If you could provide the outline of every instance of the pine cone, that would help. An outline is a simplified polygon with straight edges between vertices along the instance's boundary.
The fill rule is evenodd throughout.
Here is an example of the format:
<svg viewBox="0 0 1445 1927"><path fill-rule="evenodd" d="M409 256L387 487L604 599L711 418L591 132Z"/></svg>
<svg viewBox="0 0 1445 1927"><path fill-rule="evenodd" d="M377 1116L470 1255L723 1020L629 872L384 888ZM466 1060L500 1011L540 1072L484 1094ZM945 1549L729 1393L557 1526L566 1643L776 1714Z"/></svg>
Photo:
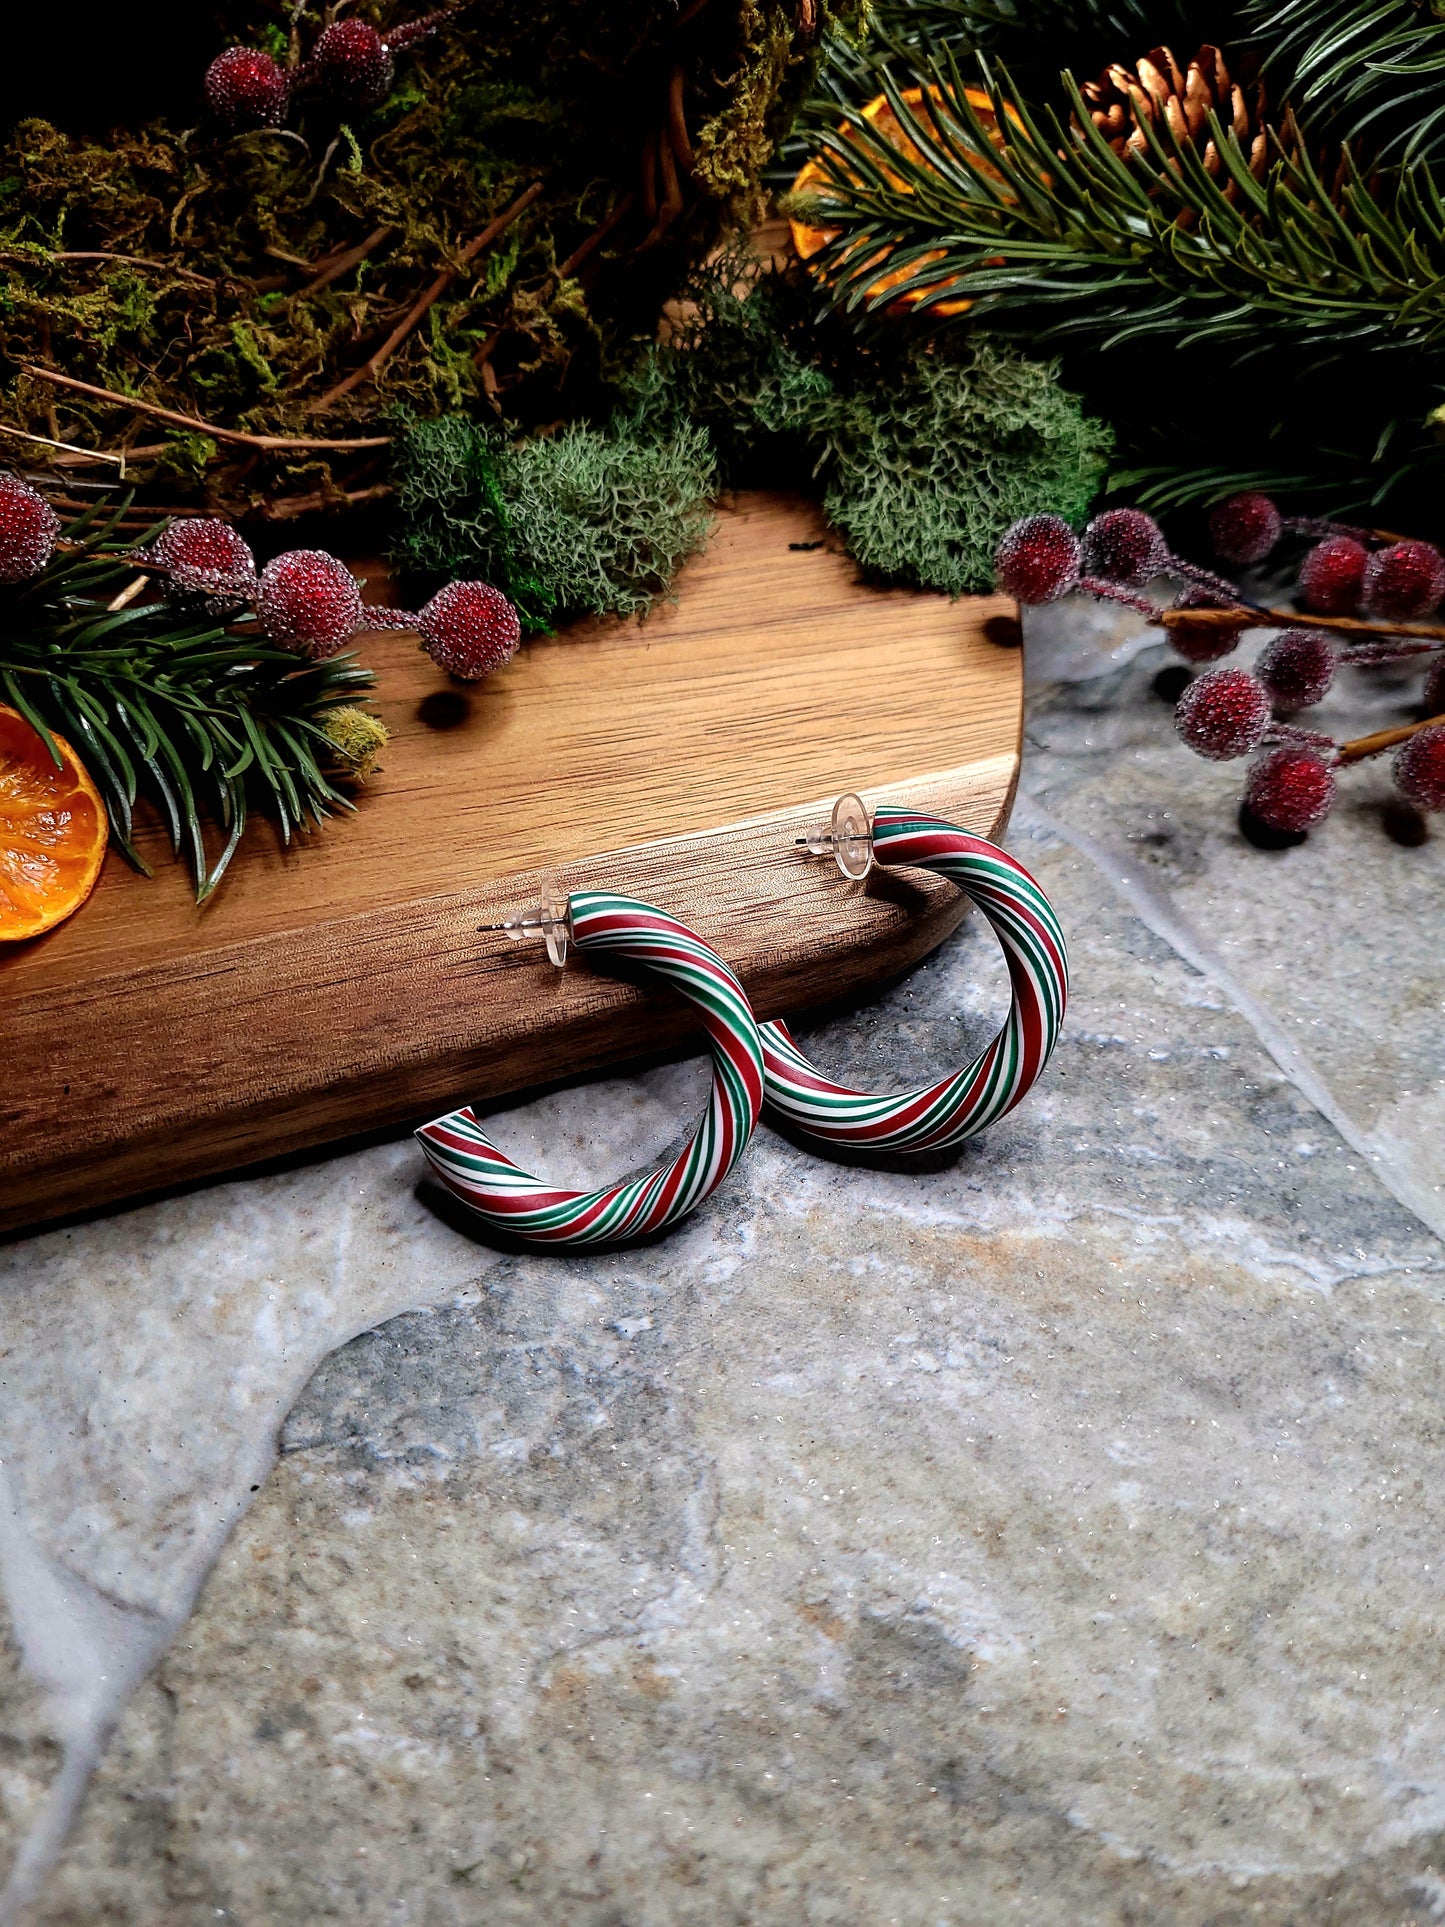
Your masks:
<svg viewBox="0 0 1445 1927"><path fill-rule="evenodd" d="M1080 90L1094 124L1121 160L1148 150L1143 125L1164 123L1179 144L1197 148L1206 171L1215 178L1224 167L1208 124L1212 111L1226 130L1232 129L1256 181L1263 178L1270 161L1271 133L1263 81L1256 77L1244 86L1232 79L1219 48L1206 44L1201 46L1184 73L1169 47L1154 47L1132 70L1116 62ZM1296 141L1292 119L1287 110L1274 136L1286 152L1293 151ZM1186 208L1179 217L1182 226L1192 226L1198 215ZM1223 190L1233 204L1240 190L1232 179Z"/></svg>

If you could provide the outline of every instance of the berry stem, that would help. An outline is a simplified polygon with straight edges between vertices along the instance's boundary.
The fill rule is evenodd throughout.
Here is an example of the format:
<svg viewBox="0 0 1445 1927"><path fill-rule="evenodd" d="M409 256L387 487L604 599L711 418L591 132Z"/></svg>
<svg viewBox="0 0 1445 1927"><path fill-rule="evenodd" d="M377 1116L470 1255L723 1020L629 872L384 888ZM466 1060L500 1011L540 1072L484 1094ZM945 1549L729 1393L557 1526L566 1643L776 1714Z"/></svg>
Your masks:
<svg viewBox="0 0 1445 1927"><path fill-rule="evenodd" d="M1361 542L1391 545L1408 538L1394 531L1360 527L1325 518L1301 517L1282 517L1282 526L1287 532L1317 538L1339 535Z"/></svg>
<svg viewBox="0 0 1445 1927"><path fill-rule="evenodd" d="M1225 597L1240 606L1252 609L1260 607L1244 597L1236 586L1212 571L1170 554L1167 567L1186 581Z"/></svg>
<svg viewBox="0 0 1445 1927"><path fill-rule="evenodd" d="M1436 715L1412 724L1354 739L1339 745L1336 760L1341 765L1356 762L1394 747L1427 728L1445 723L1445 715Z"/></svg>
<svg viewBox="0 0 1445 1927"><path fill-rule="evenodd" d="M1152 619L1157 613L1155 605L1142 595L1133 592L1117 584L1093 577L1082 576L1078 579L1077 588L1100 599L1110 600L1131 608Z"/></svg>
<svg viewBox="0 0 1445 1927"><path fill-rule="evenodd" d="M1373 620L1355 617L1317 615L1313 613L1263 608L1249 612L1258 618L1252 625L1258 627L1291 628L1305 627L1373 638L1402 637L1445 643L1445 627L1414 623ZM1238 626L1241 608L1219 610L1203 609L1169 610L1156 611L1155 620L1166 627L1189 626Z"/></svg>

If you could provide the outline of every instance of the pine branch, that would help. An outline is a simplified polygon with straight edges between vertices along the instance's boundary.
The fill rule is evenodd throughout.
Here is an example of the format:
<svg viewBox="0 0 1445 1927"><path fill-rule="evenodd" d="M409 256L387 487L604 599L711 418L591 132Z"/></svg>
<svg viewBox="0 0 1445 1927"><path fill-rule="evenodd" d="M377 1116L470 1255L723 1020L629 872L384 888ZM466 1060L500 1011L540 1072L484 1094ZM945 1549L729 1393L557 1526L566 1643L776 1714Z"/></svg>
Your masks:
<svg viewBox="0 0 1445 1927"><path fill-rule="evenodd" d="M969 100L955 59L919 62L906 79L924 90L921 111L910 109L893 74L880 75L894 115L919 153L904 155L855 108L847 112L847 131L819 136L827 184L806 203L805 217L837 234L815 261L848 311L874 311L916 292L921 310L961 298L1046 342L1109 348L1147 338L1182 345L1211 342L1240 361L1284 340L1320 363L1367 344L1421 351L1445 338L1445 201L1427 164L1368 181L1348 152L1327 184L1286 121L1261 180L1236 136L1211 113L1208 129L1221 164L1213 175L1192 142L1178 138L1165 121L1142 121L1143 150L1123 159L1102 139L1071 77L1065 76L1070 122L1048 107L1036 113L1003 70L978 57L978 75L1005 141L998 144ZM891 284L878 287L885 260Z"/></svg>
<svg viewBox="0 0 1445 1927"><path fill-rule="evenodd" d="M130 498L107 518L96 507L68 526L66 545L39 577L4 594L0 624L0 696L33 723L59 762L51 734L67 739L105 798L113 842L136 868L150 874L133 843L134 806L143 794L160 807L176 856L184 849L199 902L211 895L234 854L253 806L275 815L285 841L353 804L326 772L338 761L324 725L328 713L372 687L374 678L348 656L307 663L204 612L194 616L163 602L110 610L106 602L133 574L134 541L113 539ZM205 820L218 824L224 841L213 859L206 848Z"/></svg>
<svg viewBox="0 0 1445 1927"><path fill-rule="evenodd" d="M1283 92L1319 127L1331 126L1344 140L1363 140L1380 161L1408 161L1445 155L1445 21L1433 6L1417 6L1410 0L1357 0L1343 6L1336 0L1252 0L1245 10L1275 92Z"/></svg>

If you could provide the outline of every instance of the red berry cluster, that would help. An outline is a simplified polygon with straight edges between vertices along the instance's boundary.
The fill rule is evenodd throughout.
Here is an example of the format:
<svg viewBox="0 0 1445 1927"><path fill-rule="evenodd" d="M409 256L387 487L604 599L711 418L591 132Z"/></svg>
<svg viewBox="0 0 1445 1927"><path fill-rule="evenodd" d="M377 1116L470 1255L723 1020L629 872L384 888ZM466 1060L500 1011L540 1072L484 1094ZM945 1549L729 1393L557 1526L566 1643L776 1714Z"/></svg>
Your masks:
<svg viewBox="0 0 1445 1927"><path fill-rule="evenodd" d="M1229 760L1262 751L1249 772L1241 825L1267 848L1302 839L1334 806L1337 769L1399 743L1393 766L1394 785L1423 837L1418 811L1445 811L1445 630L1421 627L1445 602L1445 555L1434 544L1307 517L1286 517L1267 495L1250 490L1231 497L1213 509L1208 523L1216 550L1225 561L1248 565L1266 560L1286 533L1313 540L1299 570L1296 599L1309 612L1344 629L1343 639L1252 603L1233 584L1173 555L1153 518L1135 509L1111 509L1089 524L1081 539L1057 516L1037 514L1009 528L997 554L998 587L1028 606L1048 602L1077 589L1127 604L1166 626L1171 644L1191 664L1213 663L1232 652L1251 625L1276 629L1253 669L1215 669L1187 684L1177 702L1176 727L1185 744L1209 760ZM1362 668L1416 657L1429 660L1423 695L1427 724L1346 745L1288 719L1324 700L1342 663ZM1181 581L1172 609L1164 613L1137 593L1160 575Z"/></svg>
<svg viewBox="0 0 1445 1927"><path fill-rule="evenodd" d="M1344 525L1308 518L1283 516L1267 496L1249 490L1226 499L1210 513L1210 532L1217 553L1226 561L1243 564L1264 561L1286 532L1322 537L1303 559L1298 574L1298 597L1305 608L1316 615L1351 615L1362 609L1371 615L1394 621L1418 621L1434 613L1445 599L1445 556L1431 543L1410 539L1394 539Z"/></svg>
<svg viewBox="0 0 1445 1927"><path fill-rule="evenodd" d="M482 582L452 582L440 590L418 614L362 603L360 586L340 560L321 550L296 550L276 556L258 574L250 548L228 523L200 517L176 521L138 558L154 568L166 593L174 598L203 597L253 606L268 642L314 661L329 658L346 648L359 633L385 629L414 629L433 660L450 674L466 680L478 680L513 657L520 642L520 620L514 607L500 591ZM0 488L0 567L4 559L4 492Z"/></svg>
<svg viewBox="0 0 1445 1927"><path fill-rule="evenodd" d="M322 31L306 60L293 68L283 67L269 52L241 45L228 48L211 63L203 84L210 112L232 133L283 125L294 97L311 92L341 111L370 109L388 97L395 77L395 56L434 31L458 9L452 5L382 33L369 23L358 20L335 21Z"/></svg>

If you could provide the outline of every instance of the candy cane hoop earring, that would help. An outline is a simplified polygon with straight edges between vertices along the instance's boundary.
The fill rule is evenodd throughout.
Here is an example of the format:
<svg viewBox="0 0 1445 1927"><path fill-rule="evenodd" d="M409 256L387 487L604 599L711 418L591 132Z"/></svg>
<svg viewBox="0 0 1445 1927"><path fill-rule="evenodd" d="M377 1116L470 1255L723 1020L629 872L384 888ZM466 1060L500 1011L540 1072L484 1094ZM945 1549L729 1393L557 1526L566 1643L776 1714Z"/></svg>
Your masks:
<svg viewBox="0 0 1445 1927"><path fill-rule="evenodd" d="M493 1144L472 1108L464 1107L425 1125L415 1133L441 1183L489 1226L541 1246L583 1249L658 1232L688 1214L728 1175L752 1136L762 1105L763 1073L760 1031L741 984L727 964L693 932L656 906L624 896L584 891L565 897L556 889L535 909L491 927L516 940L543 937L553 964L564 966L570 941L582 953L628 958L656 973L697 1006L714 1060L710 1104L689 1144L671 1164L641 1178L586 1193L560 1188L523 1170Z"/></svg>
<svg viewBox="0 0 1445 1927"><path fill-rule="evenodd" d="M1003 946L1013 989L1008 1019L990 1045L966 1069L935 1084L892 1096L862 1094L825 1077L809 1062L781 1021L762 1025L767 1101L805 1135L831 1144L876 1152L923 1152L951 1147L986 1128L1018 1103L1038 1077L1055 1046L1067 999L1067 958L1063 935L1051 904L1029 872L1004 850L938 817L912 810L879 805L872 819L857 795L839 798L830 824L800 840L813 855L832 855L845 878L862 879L876 862L889 867L924 867L951 879L978 904Z"/></svg>

